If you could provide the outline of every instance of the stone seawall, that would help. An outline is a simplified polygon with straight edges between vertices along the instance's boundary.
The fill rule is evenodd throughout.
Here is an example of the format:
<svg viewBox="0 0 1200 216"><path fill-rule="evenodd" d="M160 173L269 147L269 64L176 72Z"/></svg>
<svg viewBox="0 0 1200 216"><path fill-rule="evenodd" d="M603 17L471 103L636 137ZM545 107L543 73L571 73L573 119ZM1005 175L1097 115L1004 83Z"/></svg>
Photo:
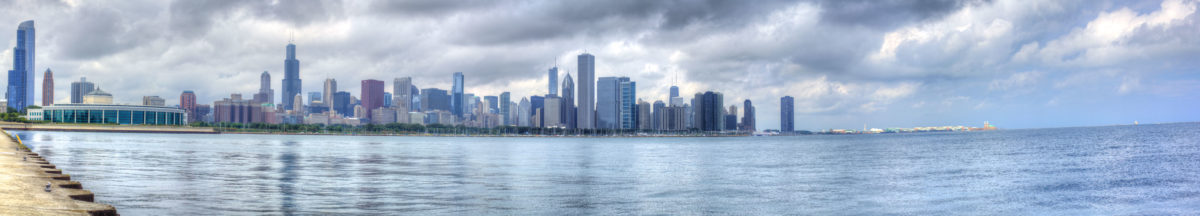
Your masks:
<svg viewBox="0 0 1200 216"><path fill-rule="evenodd" d="M88 132L113 132L136 133L171 133L194 134L213 134L220 133L210 128L198 128L178 126L141 126L119 125L85 125L63 124L37 124L9 123L0 123L0 129L9 130L25 130L48 131L65 131Z"/></svg>
<svg viewBox="0 0 1200 216"><path fill-rule="evenodd" d="M80 182L72 181L70 175L65 174L36 153L32 152L17 138L4 131L4 137L0 137L0 215L118 215L115 208L110 205L95 203L94 193L84 189Z"/></svg>

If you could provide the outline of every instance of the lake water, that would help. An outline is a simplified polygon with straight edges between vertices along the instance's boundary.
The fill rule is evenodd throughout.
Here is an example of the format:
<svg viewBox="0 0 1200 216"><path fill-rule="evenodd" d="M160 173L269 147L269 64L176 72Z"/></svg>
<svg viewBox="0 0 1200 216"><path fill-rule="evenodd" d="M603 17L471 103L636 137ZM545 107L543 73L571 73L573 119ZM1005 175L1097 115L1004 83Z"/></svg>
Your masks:
<svg viewBox="0 0 1200 216"><path fill-rule="evenodd" d="M861 214L944 215L1033 215L1200 214L1200 123L995 131L988 132L779 137L699 138L486 138L144 134L18 131L24 142L96 194L97 201L115 206L122 215L394 214L437 215L613 215L636 214L698 215Z"/></svg>

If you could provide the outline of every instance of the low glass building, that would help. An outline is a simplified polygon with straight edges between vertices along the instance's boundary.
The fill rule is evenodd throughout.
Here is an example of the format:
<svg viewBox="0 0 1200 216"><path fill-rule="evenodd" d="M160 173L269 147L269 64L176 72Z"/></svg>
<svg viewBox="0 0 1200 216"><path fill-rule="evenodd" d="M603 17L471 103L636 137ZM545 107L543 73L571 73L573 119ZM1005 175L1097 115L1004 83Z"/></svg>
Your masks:
<svg viewBox="0 0 1200 216"><path fill-rule="evenodd" d="M27 114L26 119L37 121L46 121L54 123L112 124L129 125L186 125L186 115L183 109L171 107L155 106L127 105L97 104L55 104L37 109L30 109Z"/></svg>

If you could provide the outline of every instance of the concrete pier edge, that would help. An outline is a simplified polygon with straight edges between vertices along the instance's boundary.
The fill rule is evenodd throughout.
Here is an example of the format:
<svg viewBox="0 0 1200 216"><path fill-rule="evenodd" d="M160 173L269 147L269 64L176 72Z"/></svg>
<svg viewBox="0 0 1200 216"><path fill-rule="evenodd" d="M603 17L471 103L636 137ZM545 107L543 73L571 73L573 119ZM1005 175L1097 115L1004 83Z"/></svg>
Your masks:
<svg viewBox="0 0 1200 216"><path fill-rule="evenodd" d="M72 209L64 209L71 212L80 212L89 215L104 216L119 215L113 206L99 203L95 203L95 194L90 191L82 189L83 187L81 183L77 181L71 181L70 175L63 174L62 170L51 164L37 153L33 152L21 141L19 137L4 130L0 130L5 135L14 142L17 148L17 153L24 157L24 162L40 168L43 173L35 177L42 177L46 178L49 184L55 186L53 190L64 192L70 200L93 203L91 206L99 205L99 208ZM52 215L58 213L46 212ZM39 209L36 207L30 207L34 209Z"/></svg>

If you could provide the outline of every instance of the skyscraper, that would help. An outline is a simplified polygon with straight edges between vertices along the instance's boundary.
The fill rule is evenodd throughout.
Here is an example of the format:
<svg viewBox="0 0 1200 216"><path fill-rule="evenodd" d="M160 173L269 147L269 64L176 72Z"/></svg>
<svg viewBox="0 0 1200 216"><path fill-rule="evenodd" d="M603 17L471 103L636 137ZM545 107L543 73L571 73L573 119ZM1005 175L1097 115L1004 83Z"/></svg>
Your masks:
<svg viewBox="0 0 1200 216"><path fill-rule="evenodd" d="M283 93L281 97L285 110L303 109L301 108L294 107L294 99L296 95L300 95L302 90L299 72L299 62L296 58L296 46L290 42L286 48L285 71L285 76L282 83Z"/></svg>
<svg viewBox="0 0 1200 216"><path fill-rule="evenodd" d="M335 96L333 95L337 93L337 85L336 80L331 78L327 78L324 83L324 89L323 93L324 95L323 100L330 100L328 101L324 101L329 108L328 109L332 111L337 111L336 104L337 101L333 101Z"/></svg>
<svg viewBox="0 0 1200 216"><path fill-rule="evenodd" d="M95 86L94 83L88 82L85 77L81 77L81 80L77 82L73 82L71 85L71 98L70 102L76 104L83 103L83 96L95 90Z"/></svg>
<svg viewBox="0 0 1200 216"><path fill-rule="evenodd" d="M564 76L562 87L562 92L561 92L563 104L563 113L562 120L565 128L572 129L577 128L577 124L576 117L577 117L574 96L575 92L575 86L569 73Z"/></svg>
<svg viewBox="0 0 1200 216"><path fill-rule="evenodd" d="M780 132L790 132L794 131L794 98L790 96L785 96L781 98L781 125Z"/></svg>
<svg viewBox="0 0 1200 216"><path fill-rule="evenodd" d="M586 129L596 128L596 100L595 87L596 83L595 76L595 60L594 56L588 53L584 53L578 56L578 82L577 97L574 99L578 101L576 109L577 117L576 121L577 128Z"/></svg>
<svg viewBox="0 0 1200 216"><path fill-rule="evenodd" d="M192 90L186 90L181 93L180 98L180 108L186 111L188 122L192 122L196 121L200 119L196 111L196 96Z"/></svg>
<svg viewBox="0 0 1200 216"><path fill-rule="evenodd" d="M564 128L562 118L563 107L562 98L552 95L548 95L543 102L542 114L540 118L542 123L542 127L555 128Z"/></svg>
<svg viewBox="0 0 1200 216"><path fill-rule="evenodd" d="M486 104L486 109L487 107L486 113L496 114L499 113L499 103L498 105L499 98L496 96L484 96L484 100Z"/></svg>
<svg viewBox="0 0 1200 216"><path fill-rule="evenodd" d="M33 20L28 20L19 24L16 38L17 42L13 50L13 69L8 72L7 102L7 106L19 110L23 110L28 106L33 104L34 96L35 56L35 29Z"/></svg>
<svg viewBox="0 0 1200 216"><path fill-rule="evenodd" d="M427 89L422 89L420 94L421 108L422 111L432 111L436 110L449 111L452 105L452 97L446 91L442 89L432 88L425 88Z"/></svg>
<svg viewBox="0 0 1200 216"><path fill-rule="evenodd" d="M530 107L527 111L530 113L531 119L531 126L540 127L544 125L543 118L539 112L543 110L545 106L545 97L541 96L535 96L529 96Z"/></svg>
<svg viewBox="0 0 1200 216"><path fill-rule="evenodd" d="M402 77L400 78L395 78L393 85L393 93L395 98L393 100L394 106L399 107L406 111L411 111L415 109L411 106L412 102L411 102L414 95L412 89L412 77Z"/></svg>
<svg viewBox="0 0 1200 216"><path fill-rule="evenodd" d="M43 79L42 98L42 106L48 106L53 104L53 91L54 87L53 74L51 70L47 69L44 73Z"/></svg>
<svg viewBox="0 0 1200 216"><path fill-rule="evenodd" d="M457 117L462 117L463 112L466 105L464 95L464 76L462 72L455 72L453 75L453 85L451 91L451 112Z"/></svg>
<svg viewBox="0 0 1200 216"><path fill-rule="evenodd" d="M548 70L548 96L557 96L558 94L558 83L557 79L558 75L558 70L557 66L553 67Z"/></svg>
<svg viewBox="0 0 1200 216"><path fill-rule="evenodd" d="M503 119L501 122L505 125L515 125L515 122L511 121L512 118L510 114L511 112L511 99L510 92L502 92L499 97L499 109L500 115Z"/></svg>
<svg viewBox="0 0 1200 216"><path fill-rule="evenodd" d="M653 110L651 115L652 120L651 121L652 126L651 129L662 130L667 130L667 113L666 106L665 102L660 100L656 100L652 105Z"/></svg>
<svg viewBox="0 0 1200 216"><path fill-rule="evenodd" d="M728 110L725 112L724 119L724 130L735 130L738 128L737 113L737 109L736 105L730 105Z"/></svg>
<svg viewBox="0 0 1200 216"><path fill-rule="evenodd" d="M639 121L638 108L636 92L636 82L631 81L629 77L620 77L618 80L618 84L620 109L619 114L620 124L620 128L625 129L636 129Z"/></svg>
<svg viewBox="0 0 1200 216"><path fill-rule="evenodd" d="M756 131L756 119L755 115L756 111L751 102L748 98L744 102L743 106L744 112L743 110L742 126L741 131L754 132Z"/></svg>
<svg viewBox="0 0 1200 216"><path fill-rule="evenodd" d="M331 100L331 110L344 117L351 116L354 114L354 107L352 104L352 97L350 93L344 91L340 91L334 93Z"/></svg>
<svg viewBox="0 0 1200 216"><path fill-rule="evenodd" d="M651 104L647 102L643 101L639 99L637 105L637 126L634 128L645 130L653 129L653 122Z"/></svg>
<svg viewBox="0 0 1200 216"><path fill-rule="evenodd" d="M258 94L254 95L255 99L263 103L267 103L274 104L274 91L271 87L271 77L268 71L264 71L260 76L260 88Z"/></svg>
<svg viewBox="0 0 1200 216"><path fill-rule="evenodd" d="M693 100L695 105L693 113L696 116L693 123L695 128L698 128L704 131L720 131L725 129L725 108L722 106L723 102L723 97L722 93L709 91L704 93L697 93L695 98Z"/></svg>
<svg viewBox="0 0 1200 216"><path fill-rule="evenodd" d="M531 126L530 121L531 105L530 101L526 98L522 98L519 103L516 115L518 120L517 125L520 126Z"/></svg>
<svg viewBox="0 0 1200 216"><path fill-rule="evenodd" d="M385 107L394 107L393 95L392 94L388 92L384 92L383 95L383 102L382 106Z"/></svg>
<svg viewBox="0 0 1200 216"><path fill-rule="evenodd" d="M673 86L675 85L671 86L670 87L669 98L679 97L679 90L678 86Z"/></svg>
<svg viewBox="0 0 1200 216"><path fill-rule="evenodd" d="M379 80L370 79L361 81L361 104L365 110L367 116L369 117L375 109L383 106L383 102L385 83Z"/></svg>
<svg viewBox="0 0 1200 216"><path fill-rule="evenodd" d="M595 85L596 98L595 115L595 127L600 128L611 129L620 128L620 120L619 118L622 105L620 99L620 85L617 77L599 77Z"/></svg>

